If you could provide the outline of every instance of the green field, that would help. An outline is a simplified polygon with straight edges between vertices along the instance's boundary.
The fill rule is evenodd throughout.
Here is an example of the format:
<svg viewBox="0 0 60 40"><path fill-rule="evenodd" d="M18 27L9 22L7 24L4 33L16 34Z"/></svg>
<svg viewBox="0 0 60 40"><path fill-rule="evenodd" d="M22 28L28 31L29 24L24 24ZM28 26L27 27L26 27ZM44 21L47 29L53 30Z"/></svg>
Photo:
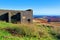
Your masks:
<svg viewBox="0 0 60 40"><path fill-rule="evenodd" d="M0 40L58 40L59 36L57 36L57 32L52 30L52 28L50 26L44 25L31 24L15 24L3 22L1 20L0 25Z"/></svg>

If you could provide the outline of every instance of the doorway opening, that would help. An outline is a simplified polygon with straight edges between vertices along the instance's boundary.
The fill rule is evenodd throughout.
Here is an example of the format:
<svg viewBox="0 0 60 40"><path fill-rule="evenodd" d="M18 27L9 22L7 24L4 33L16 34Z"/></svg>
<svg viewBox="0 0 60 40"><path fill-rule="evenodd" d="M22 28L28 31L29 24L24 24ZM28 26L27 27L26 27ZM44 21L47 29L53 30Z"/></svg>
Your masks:
<svg viewBox="0 0 60 40"><path fill-rule="evenodd" d="M17 14L12 16L11 19L12 23L13 23L21 22L21 13L17 13Z"/></svg>
<svg viewBox="0 0 60 40"><path fill-rule="evenodd" d="M3 21L9 22L9 20L8 16L9 18L8 13L4 13L6 14L2 14L0 17L0 20Z"/></svg>

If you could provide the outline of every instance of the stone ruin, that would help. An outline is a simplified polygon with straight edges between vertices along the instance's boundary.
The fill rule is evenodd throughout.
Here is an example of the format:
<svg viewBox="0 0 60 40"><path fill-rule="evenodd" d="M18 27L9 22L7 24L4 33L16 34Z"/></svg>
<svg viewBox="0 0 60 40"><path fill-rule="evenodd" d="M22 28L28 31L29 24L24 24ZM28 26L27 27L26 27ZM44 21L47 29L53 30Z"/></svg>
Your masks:
<svg viewBox="0 0 60 40"><path fill-rule="evenodd" d="M0 10L0 21L4 21L14 23L32 23L33 17L33 11L30 9L28 10L21 11L17 10Z"/></svg>

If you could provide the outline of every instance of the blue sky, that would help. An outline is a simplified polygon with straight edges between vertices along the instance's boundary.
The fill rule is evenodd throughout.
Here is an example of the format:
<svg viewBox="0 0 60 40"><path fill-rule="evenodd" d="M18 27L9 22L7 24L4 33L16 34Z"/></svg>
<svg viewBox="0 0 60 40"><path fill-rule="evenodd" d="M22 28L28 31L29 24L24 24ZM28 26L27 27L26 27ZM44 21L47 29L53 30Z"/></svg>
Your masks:
<svg viewBox="0 0 60 40"><path fill-rule="evenodd" d="M0 0L0 9L7 9L11 10L9 9L16 10L20 10L33 9L33 14L36 15L60 15L60 0Z"/></svg>

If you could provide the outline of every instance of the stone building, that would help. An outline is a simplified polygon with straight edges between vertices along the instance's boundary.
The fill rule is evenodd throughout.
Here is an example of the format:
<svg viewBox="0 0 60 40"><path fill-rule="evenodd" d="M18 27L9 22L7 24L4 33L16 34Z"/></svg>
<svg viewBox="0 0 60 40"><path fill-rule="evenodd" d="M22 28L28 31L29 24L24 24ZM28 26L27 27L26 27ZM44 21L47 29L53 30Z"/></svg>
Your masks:
<svg viewBox="0 0 60 40"><path fill-rule="evenodd" d="M0 10L0 20L3 21L14 23L32 23L32 18L33 20L32 15L33 17L33 11L30 9L22 11L16 10Z"/></svg>

